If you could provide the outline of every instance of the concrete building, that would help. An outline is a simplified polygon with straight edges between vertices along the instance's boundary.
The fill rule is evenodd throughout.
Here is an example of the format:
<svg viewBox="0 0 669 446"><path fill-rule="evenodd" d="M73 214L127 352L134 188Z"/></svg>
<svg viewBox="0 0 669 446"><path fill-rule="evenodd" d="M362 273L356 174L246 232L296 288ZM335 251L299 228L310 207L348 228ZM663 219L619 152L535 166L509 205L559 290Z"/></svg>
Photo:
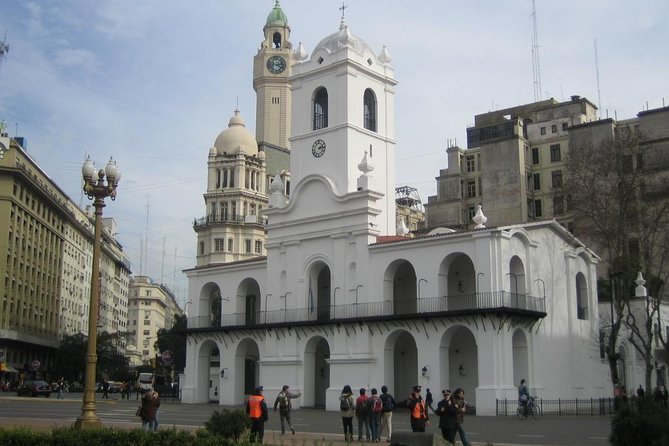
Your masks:
<svg viewBox="0 0 669 446"><path fill-rule="evenodd" d="M160 353L155 346L159 329L172 329L176 317L184 314L177 304L173 294L169 288L164 285L153 282L148 276L135 276L130 280L129 295L128 330L131 334L129 341L129 353L137 352L136 356L140 359L140 363L147 364ZM130 354L131 358L136 355Z"/></svg>
<svg viewBox="0 0 669 446"><path fill-rule="evenodd" d="M447 148L448 167L441 170L437 179L437 195L429 197L426 205L427 227L447 226L454 228L468 228L479 204L485 208L487 217L501 225L537 221L555 218L567 225L572 221L566 205L566 198L559 194L563 183L564 164L569 146L569 129L574 126L597 120L596 107L585 98L574 96L569 101L561 102L552 99L477 115L474 126L467 129L467 149L454 146Z"/></svg>
<svg viewBox="0 0 669 446"><path fill-rule="evenodd" d="M605 363L597 356L599 317L596 307L596 256L558 223L552 221L485 227L482 214L476 230L457 232L443 228L424 236L397 235L394 104L397 84L387 48L376 51L351 32L342 17L339 29L321 40L311 54L292 61L291 176L293 186L288 197L279 177L271 184L267 219L267 255L239 261L198 265L188 270L190 310L188 322L187 365L181 385L184 403L215 401L221 404L241 404L256 385L262 384L270 401L287 384L303 395L293 404L339 410L338 397L343 386L378 387L385 384L400 399L416 384L437 389L462 387L479 414L494 415L496 398L516 398L518 381L525 377L543 398L598 397L610 393Z"/></svg>
<svg viewBox="0 0 669 446"><path fill-rule="evenodd" d="M0 319L0 352L4 358L3 365L19 372L30 371L38 364L37 373L44 374L52 366L61 337L81 332L87 336L92 261L93 225L89 215L79 209L39 166L15 138L2 134L0 138L0 251L7 253L0 260L0 275L3 279ZM129 272L129 263L111 232L105 230L101 260L102 286L100 318L101 326L97 329L111 332L124 330L127 317L123 299L127 300L127 276Z"/></svg>

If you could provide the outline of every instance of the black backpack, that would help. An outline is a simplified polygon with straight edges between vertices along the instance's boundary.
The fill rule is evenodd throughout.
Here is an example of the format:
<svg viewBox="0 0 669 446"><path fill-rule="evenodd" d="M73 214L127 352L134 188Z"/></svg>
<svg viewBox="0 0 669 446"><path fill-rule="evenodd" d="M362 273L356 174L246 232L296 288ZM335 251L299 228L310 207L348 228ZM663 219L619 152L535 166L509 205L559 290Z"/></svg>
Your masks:
<svg viewBox="0 0 669 446"><path fill-rule="evenodd" d="M395 403L394 398L389 394L382 394L380 397L383 403L383 412L390 412L394 410L396 406Z"/></svg>
<svg viewBox="0 0 669 446"><path fill-rule="evenodd" d="M281 392L279 396L279 408L283 410L288 409L289 407L289 403L288 396L283 392Z"/></svg>
<svg viewBox="0 0 669 446"><path fill-rule="evenodd" d="M351 409L350 404L349 396L342 396L341 400L340 401L340 410L343 411L348 411Z"/></svg>
<svg viewBox="0 0 669 446"><path fill-rule="evenodd" d="M368 403L369 403L368 399L364 399L366 400L358 400L355 411L356 415L360 417L365 416L367 415L368 409Z"/></svg>

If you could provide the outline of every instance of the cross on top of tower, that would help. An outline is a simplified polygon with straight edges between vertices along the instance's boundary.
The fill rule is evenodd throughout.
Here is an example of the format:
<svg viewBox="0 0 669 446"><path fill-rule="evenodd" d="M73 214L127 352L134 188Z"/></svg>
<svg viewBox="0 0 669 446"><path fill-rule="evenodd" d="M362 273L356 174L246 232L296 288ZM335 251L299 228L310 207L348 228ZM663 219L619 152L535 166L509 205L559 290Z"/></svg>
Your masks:
<svg viewBox="0 0 669 446"><path fill-rule="evenodd" d="M338 8L338 9L342 11L342 21L345 17L345 9L349 7L347 5L346 7L344 0L342 3L342 6Z"/></svg>

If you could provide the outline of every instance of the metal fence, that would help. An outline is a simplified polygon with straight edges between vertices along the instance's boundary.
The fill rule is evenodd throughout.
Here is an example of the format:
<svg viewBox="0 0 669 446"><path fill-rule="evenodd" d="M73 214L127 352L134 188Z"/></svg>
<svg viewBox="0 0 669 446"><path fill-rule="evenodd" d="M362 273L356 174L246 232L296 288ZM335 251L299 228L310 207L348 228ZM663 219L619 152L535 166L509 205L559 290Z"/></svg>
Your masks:
<svg viewBox="0 0 669 446"><path fill-rule="evenodd" d="M405 316L439 314L477 310L523 310L538 313L545 313L545 298L501 291L477 293L418 299L399 299L371 302L311 307L294 309L286 308L278 310L223 314L219 317L206 316L188 317L188 328L252 326L282 323L316 321L345 320L400 315Z"/></svg>
<svg viewBox="0 0 669 446"><path fill-rule="evenodd" d="M594 416L608 415L614 413L616 406L614 398L567 399L551 399L535 398L535 404L539 409L536 413L537 416L577 416L581 415ZM496 416L516 416L519 404L517 399L496 399Z"/></svg>

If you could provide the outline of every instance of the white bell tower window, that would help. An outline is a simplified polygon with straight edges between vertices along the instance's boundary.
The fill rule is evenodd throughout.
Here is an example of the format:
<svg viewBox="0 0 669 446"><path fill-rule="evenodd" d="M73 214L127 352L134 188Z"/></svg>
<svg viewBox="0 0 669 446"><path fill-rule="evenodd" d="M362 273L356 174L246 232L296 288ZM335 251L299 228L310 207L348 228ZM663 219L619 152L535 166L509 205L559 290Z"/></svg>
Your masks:
<svg viewBox="0 0 669 446"><path fill-rule="evenodd" d="M314 96L313 119L313 130L317 130L328 127L328 92L324 87L320 87L322 88L317 89Z"/></svg>
<svg viewBox="0 0 669 446"><path fill-rule="evenodd" d="M376 99L373 91L369 88L364 91L363 106L364 128L375 132L377 131L376 112L377 107L376 103Z"/></svg>

